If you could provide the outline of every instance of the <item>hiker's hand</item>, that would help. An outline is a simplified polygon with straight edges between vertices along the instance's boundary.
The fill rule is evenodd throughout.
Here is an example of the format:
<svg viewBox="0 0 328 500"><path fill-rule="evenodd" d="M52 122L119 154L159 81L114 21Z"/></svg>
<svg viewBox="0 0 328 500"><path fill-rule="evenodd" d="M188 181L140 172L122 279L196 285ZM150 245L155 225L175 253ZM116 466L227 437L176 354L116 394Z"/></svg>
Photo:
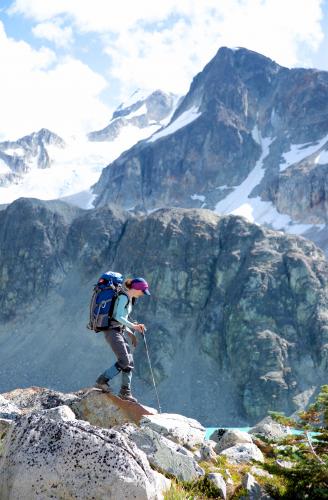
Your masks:
<svg viewBox="0 0 328 500"><path fill-rule="evenodd" d="M130 337L133 347L137 347L138 341L136 335L132 334L130 334Z"/></svg>
<svg viewBox="0 0 328 500"><path fill-rule="evenodd" d="M145 325L143 324L135 324L134 327L135 330L141 333L144 333L145 327Z"/></svg>

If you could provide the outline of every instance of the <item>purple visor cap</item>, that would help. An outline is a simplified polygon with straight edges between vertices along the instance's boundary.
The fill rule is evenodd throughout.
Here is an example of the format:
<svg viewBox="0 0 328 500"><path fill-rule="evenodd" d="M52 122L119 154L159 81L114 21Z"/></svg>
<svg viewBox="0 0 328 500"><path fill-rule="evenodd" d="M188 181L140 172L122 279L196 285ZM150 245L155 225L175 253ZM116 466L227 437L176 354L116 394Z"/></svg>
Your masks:
<svg viewBox="0 0 328 500"><path fill-rule="evenodd" d="M139 278L140 279L136 278L138 279L133 280L131 286L132 289L140 290L144 292L143 293L147 295L151 295L149 291L149 287L147 282L143 279Z"/></svg>

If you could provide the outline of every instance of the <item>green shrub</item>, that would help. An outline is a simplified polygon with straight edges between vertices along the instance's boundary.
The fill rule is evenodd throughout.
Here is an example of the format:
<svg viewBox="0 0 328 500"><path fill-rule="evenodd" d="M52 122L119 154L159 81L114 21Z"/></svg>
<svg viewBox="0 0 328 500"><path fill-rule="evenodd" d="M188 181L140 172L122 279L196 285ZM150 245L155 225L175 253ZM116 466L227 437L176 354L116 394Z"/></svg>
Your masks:
<svg viewBox="0 0 328 500"><path fill-rule="evenodd" d="M287 418L280 414L271 414L275 419L281 423L289 425L302 431L302 434L298 436L290 436L284 439L283 443L284 445L283 449L277 449L276 454L276 458L280 458L293 462L292 468L282 468L275 462L267 463L264 467L272 474L285 479L286 486L284 493L280 492L275 498L281 498L293 500L317 500L328 499L328 385L323 385L321 390L314 403L305 411L299 414L300 419L297 421L293 419ZM310 432L316 432L315 438L311 437Z"/></svg>

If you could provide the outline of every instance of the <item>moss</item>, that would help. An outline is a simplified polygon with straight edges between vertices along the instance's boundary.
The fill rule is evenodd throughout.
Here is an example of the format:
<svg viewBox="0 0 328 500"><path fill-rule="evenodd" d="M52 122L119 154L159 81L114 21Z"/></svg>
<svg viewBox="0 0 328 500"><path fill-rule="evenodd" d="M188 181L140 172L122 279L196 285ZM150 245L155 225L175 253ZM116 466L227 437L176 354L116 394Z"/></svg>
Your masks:
<svg viewBox="0 0 328 500"><path fill-rule="evenodd" d="M252 464L238 464L238 465L230 463L225 456L219 455L214 462L214 466L210 472L220 472L225 480L229 479L229 474L235 484L238 484L246 473L249 472Z"/></svg>
<svg viewBox="0 0 328 500"><path fill-rule="evenodd" d="M186 499L191 500L195 500L216 499L221 498L220 494L220 490L208 479L208 475L207 474L199 479L192 481L181 481L173 480L170 490L164 494L164 500L182 500Z"/></svg>
<svg viewBox="0 0 328 500"><path fill-rule="evenodd" d="M235 491L235 492L232 498L235 500L235 499L239 499L243 497L246 498L250 497L249 496L249 494L246 488L240 487Z"/></svg>
<svg viewBox="0 0 328 500"><path fill-rule="evenodd" d="M166 491L164 495L164 500L187 500L191 499L190 493L185 490L182 485L181 485L175 481L172 481L170 490Z"/></svg>

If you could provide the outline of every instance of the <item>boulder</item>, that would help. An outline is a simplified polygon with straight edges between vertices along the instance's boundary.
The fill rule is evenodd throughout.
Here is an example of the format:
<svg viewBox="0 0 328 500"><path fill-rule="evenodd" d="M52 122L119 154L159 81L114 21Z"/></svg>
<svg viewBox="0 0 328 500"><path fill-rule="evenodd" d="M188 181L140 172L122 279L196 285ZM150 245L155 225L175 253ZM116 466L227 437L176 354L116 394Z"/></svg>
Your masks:
<svg viewBox="0 0 328 500"><path fill-rule="evenodd" d="M226 430L218 441L214 448L215 453L219 453L225 449L229 448L237 444L246 443L252 443L252 437L246 432L235 429L233 430Z"/></svg>
<svg viewBox="0 0 328 500"><path fill-rule="evenodd" d="M171 488L172 481L168 478L166 477L162 474L155 470L153 470L153 475L155 480L156 490L163 493L167 491Z"/></svg>
<svg viewBox="0 0 328 500"><path fill-rule="evenodd" d="M264 462L264 457L261 451L255 444L251 443L246 443L242 444L237 444L233 446L222 451L220 454L226 456L229 462L236 464L252 462L250 461L254 460Z"/></svg>
<svg viewBox="0 0 328 500"><path fill-rule="evenodd" d="M2 395L0 395L0 418L2 419L13 420L17 418L21 413L20 409L14 404L9 400L7 399Z"/></svg>
<svg viewBox="0 0 328 500"><path fill-rule="evenodd" d="M136 444L136 446L146 454L150 464L164 471L173 475L181 480L190 481L196 479L204 474L203 468L199 467L192 453L183 447L168 439L152 429L147 427L139 428L131 424L114 428L125 435Z"/></svg>
<svg viewBox="0 0 328 500"><path fill-rule="evenodd" d="M291 433L290 432L290 427L286 426L280 424L274 420L270 416L269 415L252 427L249 432L254 435L271 440L280 439Z"/></svg>
<svg viewBox="0 0 328 500"><path fill-rule="evenodd" d="M45 415L32 415L19 417L6 436L0 467L0 499L5 500L33 500L37 498L48 499L52 498L78 500L100 500L109 499L118 500L132 498L139 500L163 498L159 487L161 483L164 487L165 481L159 482L159 475L155 476L144 453L118 431L97 428L83 421L56 421L43 416Z"/></svg>
<svg viewBox="0 0 328 500"><path fill-rule="evenodd" d="M272 475L267 471L256 466L252 466L250 470L250 473L256 475L260 477L272 477Z"/></svg>
<svg viewBox="0 0 328 500"><path fill-rule="evenodd" d="M220 498L226 499L226 484L224 480L222 475L219 473L209 473L207 477L208 477L209 481L213 483L216 488L220 491Z"/></svg>
<svg viewBox="0 0 328 500"><path fill-rule="evenodd" d="M63 393L40 387L32 387L28 388L19 388L1 395L21 410L21 412L26 414L35 411L57 407L61 405L66 405L70 406L72 402L79 399L78 395L73 393Z"/></svg>
<svg viewBox="0 0 328 500"><path fill-rule="evenodd" d="M103 392L94 388L89 388L85 393L81 393L80 398L71 404L72 409L79 419L88 421L93 425L105 428L110 428L114 426L130 422L139 423L140 419L145 415L156 413L156 410L144 407L141 404L121 399L113 394Z"/></svg>
<svg viewBox="0 0 328 500"><path fill-rule="evenodd" d="M67 405L62 405L64 406L60 406L53 408L36 412L34 414L43 416L58 421L69 421L77 419L74 413Z"/></svg>
<svg viewBox="0 0 328 500"><path fill-rule="evenodd" d="M270 500L271 498L263 489L260 485L256 480L252 474L248 473L246 473L242 481L242 485L247 491L247 497L242 497L243 499L252 500Z"/></svg>
<svg viewBox="0 0 328 500"><path fill-rule="evenodd" d="M200 447L198 451L200 456L200 460L209 461L214 460L217 456L216 451L215 453L214 448L216 444L214 441L205 441Z"/></svg>
<svg viewBox="0 0 328 500"><path fill-rule="evenodd" d="M205 429L198 421L178 414L163 413L156 415L146 415L140 422L141 427L148 427L165 436L177 443L190 448L200 445L203 443L205 435Z"/></svg>
<svg viewBox="0 0 328 500"><path fill-rule="evenodd" d="M217 443L221 440L223 435L227 432L227 429L223 428L217 428L219 429L215 429L211 435L210 434L209 440L213 441Z"/></svg>

